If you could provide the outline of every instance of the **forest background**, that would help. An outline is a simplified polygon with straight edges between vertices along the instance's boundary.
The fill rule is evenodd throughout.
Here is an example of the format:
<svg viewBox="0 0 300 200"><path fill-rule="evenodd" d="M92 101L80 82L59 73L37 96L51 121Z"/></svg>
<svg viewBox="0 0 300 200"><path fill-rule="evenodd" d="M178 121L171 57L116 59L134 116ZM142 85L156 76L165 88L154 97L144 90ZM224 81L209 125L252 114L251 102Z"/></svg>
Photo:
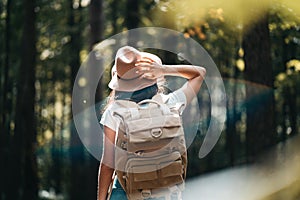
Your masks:
<svg viewBox="0 0 300 200"><path fill-rule="evenodd" d="M203 116L192 144L189 149L188 179L220 170L253 163L259 155L276 145L292 139L300 132L300 77L300 7L295 0L253 1L232 0L227 2L217 0L207 1L136 0L0 0L0 7L0 92L1 96L0 103L0 199L31 199L96 199L97 179L99 161L89 154L80 140L74 126L71 106L73 85L77 84L81 87L88 86L88 80L82 79L76 84L75 79L80 66L87 58L91 50L100 42L118 33L140 27L162 27L178 31L188 38L192 38L204 47L216 64L225 84L227 115L224 129L215 147L205 158L199 159L198 153L210 121L210 97L205 83L198 97L199 107ZM107 70L99 83L99 88L95 96L96 102L104 102L109 92L107 86L110 76L109 67L99 65ZM180 56L167 52L159 52L164 63L184 63ZM172 41L175 49L183 44ZM101 104L94 108L100 110Z"/></svg>

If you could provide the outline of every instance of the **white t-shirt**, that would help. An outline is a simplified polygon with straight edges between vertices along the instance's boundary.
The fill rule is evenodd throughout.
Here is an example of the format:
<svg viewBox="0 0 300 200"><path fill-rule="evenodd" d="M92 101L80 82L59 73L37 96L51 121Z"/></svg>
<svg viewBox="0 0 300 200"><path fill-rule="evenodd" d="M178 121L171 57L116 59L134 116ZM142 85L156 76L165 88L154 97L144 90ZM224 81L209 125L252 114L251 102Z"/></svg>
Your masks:
<svg viewBox="0 0 300 200"><path fill-rule="evenodd" d="M112 103L104 112L100 121L101 124L108 127L113 130L116 131L117 127L117 121L113 115L113 112L119 108L120 108L117 104L113 103ZM187 102L186 97L184 93L181 89L179 89L167 95L163 95L162 93L162 98L164 99L168 99L166 103L168 104L183 103L184 105L183 109L182 110L185 108Z"/></svg>

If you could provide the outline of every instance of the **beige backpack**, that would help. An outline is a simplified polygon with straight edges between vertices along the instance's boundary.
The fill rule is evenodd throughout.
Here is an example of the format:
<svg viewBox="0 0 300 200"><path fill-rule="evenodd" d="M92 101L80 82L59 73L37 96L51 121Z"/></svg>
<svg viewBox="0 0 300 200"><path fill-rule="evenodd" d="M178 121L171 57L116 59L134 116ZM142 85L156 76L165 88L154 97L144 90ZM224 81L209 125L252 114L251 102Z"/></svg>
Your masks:
<svg viewBox="0 0 300 200"><path fill-rule="evenodd" d="M115 164L116 173L119 181L123 188L126 192L128 199L142 199L151 198L163 195L163 193L175 187L182 190L186 175L187 159L186 147L184 133L182 125L181 112L182 104L178 103L173 105L168 105L162 102L161 95L155 95L152 99L144 100L138 104L131 101L123 100L117 100L116 103L121 107L113 113L119 120L119 126L116 133Z"/></svg>

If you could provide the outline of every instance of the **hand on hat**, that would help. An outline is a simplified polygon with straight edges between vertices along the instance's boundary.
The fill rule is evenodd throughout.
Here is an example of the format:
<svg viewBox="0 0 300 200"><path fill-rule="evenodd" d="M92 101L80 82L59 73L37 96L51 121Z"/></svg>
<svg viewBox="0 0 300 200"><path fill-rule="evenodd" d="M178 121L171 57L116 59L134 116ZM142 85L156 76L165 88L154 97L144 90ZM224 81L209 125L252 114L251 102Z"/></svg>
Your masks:
<svg viewBox="0 0 300 200"><path fill-rule="evenodd" d="M136 62L135 66L137 67L136 73L142 75L142 77L148 79L152 79L150 80L156 79L164 75L163 72L163 67L162 65L158 63L153 61L152 59L144 57Z"/></svg>

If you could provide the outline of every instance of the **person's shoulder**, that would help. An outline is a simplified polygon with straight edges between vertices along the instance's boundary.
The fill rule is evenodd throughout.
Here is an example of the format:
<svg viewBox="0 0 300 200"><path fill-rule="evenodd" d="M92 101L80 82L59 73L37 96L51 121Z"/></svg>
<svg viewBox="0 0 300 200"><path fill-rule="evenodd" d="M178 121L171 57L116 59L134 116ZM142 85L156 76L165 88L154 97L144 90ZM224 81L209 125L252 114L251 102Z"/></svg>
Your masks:
<svg viewBox="0 0 300 200"><path fill-rule="evenodd" d="M114 111L116 111L120 106L114 102L113 102L111 103L109 104L111 105L108 105L102 114L102 118L104 118L108 116L113 116Z"/></svg>
<svg viewBox="0 0 300 200"><path fill-rule="evenodd" d="M115 100L114 102L113 102L107 107L105 111L110 112L111 112L121 107L120 106Z"/></svg>
<svg viewBox="0 0 300 200"><path fill-rule="evenodd" d="M115 118L113 115L113 114L119 107L119 105L114 102L111 103L111 104L107 106L107 107L103 113L100 121L101 124L106 126L115 131L116 129L116 125L117 127L116 123Z"/></svg>
<svg viewBox="0 0 300 200"><path fill-rule="evenodd" d="M164 98L167 99L165 102L172 103L170 104L175 103L176 103L180 102L186 104L186 98L185 93L181 90L183 89L177 89L179 90L175 90L175 91L170 93L166 95L164 95L163 100Z"/></svg>

